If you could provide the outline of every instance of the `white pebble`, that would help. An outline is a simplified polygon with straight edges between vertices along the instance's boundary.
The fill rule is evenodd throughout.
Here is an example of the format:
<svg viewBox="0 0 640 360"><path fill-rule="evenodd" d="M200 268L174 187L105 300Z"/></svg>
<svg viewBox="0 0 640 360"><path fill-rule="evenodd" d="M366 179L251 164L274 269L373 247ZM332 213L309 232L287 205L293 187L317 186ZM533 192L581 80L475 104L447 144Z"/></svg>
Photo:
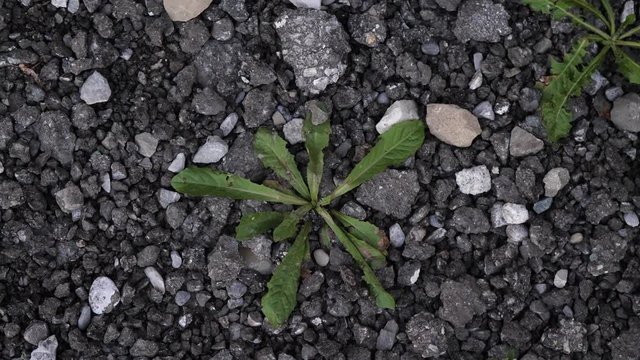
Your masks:
<svg viewBox="0 0 640 360"><path fill-rule="evenodd" d="M573 244L577 244L582 242L584 238L583 234L579 233L576 233L572 234L569 240L570 243Z"/></svg>
<svg viewBox="0 0 640 360"><path fill-rule="evenodd" d="M313 252L313 256L315 261L319 266L323 267L329 264L329 255L322 249L317 249Z"/></svg>
<svg viewBox="0 0 640 360"><path fill-rule="evenodd" d="M401 227L398 223L393 224L389 229L389 234L390 242L392 246L397 248L402 246L404 244L405 240L405 235Z"/></svg>
<svg viewBox="0 0 640 360"><path fill-rule="evenodd" d="M77 322L79 330L84 330L89 326L91 319L91 309L89 305L84 305L81 310L81 312Z"/></svg>
<svg viewBox="0 0 640 360"><path fill-rule="evenodd" d="M627 225L631 227L636 227L640 225L640 221L637 214L634 212L628 212L624 214L624 220Z"/></svg>
<svg viewBox="0 0 640 360"><path fill-rule="evenodd" d="M568 274L568 270L566 269L561 269L556 272L554 279L554 286L558 288L563 288L566 286L567 282Z"/></svg>
<svg viewBox="0 0 640 360"><path fill-rule="evenodd" d="M159 272L152 266L151 266L144 268L144 271L152 286L161 293L164 294L165 292L165 284L163 279Z"/></svg>
<svg viewBox="0 0 640 360"><path fill-rule="evenodd" d="M164 189L160 189L158 193L158 199L160 204L162 208L166 209L169 205L176 202L180 200L181 196L179 193L172 191Z"/></svg>
<svg viewBox="0 0 640 360"><path fill-rule="evenodd" d="M80 89L80 98L86 103L90 105L98 103L102 103L107 102L110 98L112 93L109 84L107 80L103 75L96 71L94 71L84 82Z"/></svg>
<svg viewBox="0 0 640 360"><path fill-rule="evenodd" d="M521 224L526 222L529 218L529 213L525 205L519 204L509 203L505 203L502 208L502 215L504 219L507 224Z"/></svg>
<svg viewBox="0 0 640 360"><path fill-rule="evenodd" d="M239 117L237 113L231 113L224 119L220 126L220 130L222 131L224 137L228 135L232 132L236 125L238 121Z"/></svg>
<svg viewBox="0 0 640 360"><path fill-rule="evenodd" d="M180 268L182 264L182 259L180 255L177 251L173 250L172 250L170 255L171 259L171 264L173 268Z"/></svg>
<svg viewBox="0 0 640 360"><path fill-rule="evenodd" d="M379 134L381 134L385 132L394 125L401 122L409 120L418 119L419 117L416 103L412 100L398 100L393 103L386 111L383 117L376 125L376 129Z"/></svg>
<svg viewBox="0 0 640 360"><path fill-rule="evenodd" d="M208 136L206 143L201 146L196 153L193 159L193 163L208 164L215 163L219 161L227 154L228 150L228 146L226 142L217 136Z"/></svg>
<svg viewBox="0 0 640 360"><path fill-rule="evenodd" d="M184 153L178 153L172 162L169 166L167 170L174 173L177 173L183 170L185 166L185 161L186 159Z"/></svg>
<svg viewBox="0 0 640 360"><path fill-rule="evenodd" d="M466 194L475 195L487 192L491 189L491 176L488 169L485 165L481 165L470 168L464 169L456 173L456 181L461 193Z"/></svg>
<svg viewBox="0 0 640 360"><path fill-rule="evenodd" d="M114 282L109 277L101 276L94 280L90 288L88 301L92 311L96 314L99 315L111 312L120 301L120 294L118 289Z"/></svg>

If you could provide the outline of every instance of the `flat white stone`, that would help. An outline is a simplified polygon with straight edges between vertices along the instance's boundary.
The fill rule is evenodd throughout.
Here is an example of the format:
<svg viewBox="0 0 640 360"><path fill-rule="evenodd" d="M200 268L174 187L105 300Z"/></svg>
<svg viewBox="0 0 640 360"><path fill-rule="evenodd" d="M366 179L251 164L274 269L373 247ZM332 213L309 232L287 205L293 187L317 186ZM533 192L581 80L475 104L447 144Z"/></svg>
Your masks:
<svg viewBox="0 0 640 360"><path fill-rule="evenodd" d="M110 313L120 301L120 294L118 289L114 282L109 277L101 276L94 280L90 288L88 301L92 311L98 315L108 313Z"/></svg>
<svg viewBox="0 0 640 360"><path fill-rule="evenodd" d="M487 192L491 190L491 176L488 169L485 165L481 165L470 168L464 169L456 173L456 182L461 192L465 194L475 195Z"/></svg>
<svg viewBox="0 0 640 360"><path fill-rule="evenodd" d="M418 110L415 101L411 100L398 100L393 103L386 111L384 116L382 118L376 125L376 129L379 134L381 134L385 132L394 125L403 121L418 119Z"/></svg>
<svg viewBox="0 0 640 360"><path fill-rule="evenodd" d="M184 153L178 153L172 162L169 166L167 170L174 173L178 173L184 169L185 168L185 164L186 158Z"/></svg>
<svg viewBox="0 0 640 360"><path fill-rule="evenodd" d="M529 218L529 213L525 205L519 204L509 203L505 203L502 208L502 215L504 219L507 224L521 224L526 222Z"/></svg>
<svg viewBox="0 0 640 360"><path fill-rule="evenodd" d="M96 71L94 71L84 82L80 89L80 98L86 103L90 105L98 103L102 103L107 102L110 98L112 93L109 84L107 80L103 75Z"/></svg>
<svg viewBox="0 0 640 360"><path fill-rule="evenodd" d="M229 148L226 142L217 136L209 136L205 144L200 147L196 153L193 159L194 163L208 164L215 163L221 160L227 153Z"/></svg>
<svg viewBox="0 0 640 360"><path fill-rule="evenodd" d="M326 266L329 262L329 255L322 249L317 249L313 252L313 256L315 261L318 265L322 267Z"/></svg>

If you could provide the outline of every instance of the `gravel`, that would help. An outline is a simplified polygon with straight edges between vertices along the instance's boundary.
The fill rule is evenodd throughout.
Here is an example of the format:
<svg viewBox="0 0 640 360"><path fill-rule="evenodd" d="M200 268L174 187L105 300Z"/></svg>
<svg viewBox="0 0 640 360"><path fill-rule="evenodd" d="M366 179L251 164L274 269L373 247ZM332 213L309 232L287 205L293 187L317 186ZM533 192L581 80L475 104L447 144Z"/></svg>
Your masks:
<svg viewBox="0 0 640 360"><path fill-rule="evenodd" d="M86 104L90 105L107 102L110 98L112 94L108 80L99 72L95 71L85 80L80 90L80 97Z"/></svg>
<svg viewBox="0 0 640 360"><path fill-rule="evenodd" d="M485 193L491 190L491 176L487 167L483 165L461 170L455 174L457 184L461 193L465 194L476 195Z"/></svg>
<svg viewBox="0 0 640 360"><path fill-rule="evenodd" d="M412 100L398 100L393 103L386 111L384 115L376 125L376 129L379 134L381 134L385 132L394 125L403 121L419 119L417 104Z"/></svg>
<svg viewBox="0 0 640 360"><path fill-rule="evenodd" d="M430 133L441 141L457 147L470 147L473 141L482 132L477 118L470 112L455 105L441 104L428 104L427 109L426 122Z"/></svg>
<svg viewBox="0 0 640 360"><path fill-rule="evenodd" d="M510 155L516 157L522 157L538 153L544 148L544 142L525 130L520 127L514 127L511 133L509 149Z"/></svg>
<svg viewBox="0 0 640 360"><path fill-rule="evenodd" d="M356 193L356 198L359 203L370 207L385 214L398 218L403 218L409 215L412 206L420 189L416 171L410 171L387 170L359 187Z"/></svg>
<svg viewBox="0 0 640 360"><path fill-rule="evenodd" d="M454 30L455 36L462 42L467 42L471 40L485 42L498 42L502 36L509 35L512 31L509 25L510 16L501 4L495 4L489 0L471 0L463 3L458 12Z"/></svg>
<svg viewBox="0 0 640 360"><path fill-rule="evenodd" d="M640 131L640 95L633 93L629 93L616 99L611 110L611 120L615 126L622 130L633 132L637 132Z"/></svg>
<svg viewBox="0 0 640 360"><path fill-rule="evenodd" d="M215 163L219 161L226 155L229 150L229 148L227 144L224 140L217 136L209 136L206 141L198 150L195 154L193 158L194 163L204 164L208 164Z"/></svg>
<svg viewBox="0 0 640 360"><path fill-rule="evenodd" d="M101 276L95 279L91 285L88 297L89 304L93 313L98 315L107 314L113 311L116 306L120 303L120 292L114 282L109 277Z"/></svg>

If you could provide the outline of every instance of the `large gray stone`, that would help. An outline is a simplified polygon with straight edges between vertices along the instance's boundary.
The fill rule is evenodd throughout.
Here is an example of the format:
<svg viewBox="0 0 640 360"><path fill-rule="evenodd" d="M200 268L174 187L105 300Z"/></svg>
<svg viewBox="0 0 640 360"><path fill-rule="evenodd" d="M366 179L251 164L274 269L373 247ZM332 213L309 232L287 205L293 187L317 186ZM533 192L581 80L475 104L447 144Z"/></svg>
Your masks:
<svg viewBox="0 0 640 360"><path fill-rule="evenodd" d="M509 149L511 156L518 157L522 157L535 154L542 150L544 147L544 142L525 130L517 126L512 129L511 134L510 141L510 145Z"/></svg>
<svg viewBox="0 0 640 360"><path fill-rule="evenodd" d="M634 132L640 132L640 95L633 93L629 93L615 100L614 105L611 111L611 120L619 129Z"/></svg>
<svg viewBox="0 0 640 360"><path fill-rule="evenodd" d="M112 93L109 84L107 80L103 75L96 71L94 71L84 82L80 89L80 98L85 101L89 105L107 102L110 98Z"/></svg>
<svg viewBox="0 0 640 360"><path fill-rule="evenodd" d="M100 276L94 280L90 288L88 301L93 312L98 315L103 314L110 313L120 301L120 293L115 283L109 278L104 276Z"/></svg>
<svg viewBox="0 0 640 360"><path fill-rule="evenodd" d="M238 241L231 237L222 235L218 239L218 241L213 251L208 256L208 276L210 277L212 285L214 289L229 284L232 280L236 279L243 266L243 260L239 253L238 245Z"/></svg>
<svg viewBox="0 0 640 360"><path fill-rule="evenodd" d="M422 312L413 316L406 325L406 333L411 345L411 349L415 352L419 354L424 358L436 358L445 354L448 349L448 339L453 336L453 328L445 321L434 317L431 313L426 312Z"/></svg>
<svg viewBox="0 0 640 360"><path fill-rule="evenodd" d="M394 125L400 122L410 120L418 119L418 110L415 101L411 100L398 100L393 103L386 111L384 116L382 118L376 125L376 129L379 134L384 133Z"/></svg>
<svg viewBox="0 0 640 360"><path fill-rule="evenodd" d="M66 114L60 111L50 111L42 114L38 123L36 129L40 143L40 147L41 151L49 153L63 165L70 165L73 161L73 152L75 148L76 137L71 128L71 122Z"/></svg>
<svg viewBox="0 0 640 360"><path fill-rule="evenodd" d="M475 315L480 315L485 312L487 307L481 298L481 292L473 278L465 278L460 282L448 280L441 287L440 298L442 302L442 306L438 312L438 316L443 319L448 321L456 327L463 327L472 320Z"/></svg>
<svg viewBox="0 0 640 360"><path fill-rule="evenodd" d="M412 170L406 171L400 171L391 169L377 175L371 180L360 186L357 191L356 196L357 201L374 209L397 218L404 218L410 214L412 205L415 203L417 195L420 189L416 172Z"/></svg>
<svg viewBox="0 0 640 360"><path fill-rule="evenodd" d="M458 147L469 147L477 136L482 132L477 117L470 112L456 105L444 104L429 104L427 107L426 122L430 133L443 142Z"/></svg>
<svg viewBox="0 0 640 360"><path fill-rule="evenodd" d="M462 42L467 42L471 40L482 42L496 42L500 41L501 36L509 35L512 31L509 25L509 15L502 4L495 4L490 0L471 0L465 2L460 8L458 12L454 32L455 36Z"/></svg>

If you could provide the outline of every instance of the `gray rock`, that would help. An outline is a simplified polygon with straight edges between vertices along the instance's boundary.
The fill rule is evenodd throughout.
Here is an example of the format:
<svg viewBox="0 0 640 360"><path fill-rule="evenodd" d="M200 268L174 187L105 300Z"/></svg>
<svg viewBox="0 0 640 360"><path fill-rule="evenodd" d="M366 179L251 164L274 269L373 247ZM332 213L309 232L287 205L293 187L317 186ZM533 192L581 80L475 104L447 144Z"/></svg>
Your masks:
<svg viewBox="0 0 640 360"><path fill-rule="evenodd" d="M228 296L234 299L238 299L242 298L247 291L248 289L246 285L239 281L235 280L228 284L226 288Z"/></svg>
<svg viewBox="0 0 640 360"><path fill-rule="evenodd" d="M252 133L248 132L244 132L237 137L229 150L229 153L222 159L222 170L243 176L251 180L256 181L260 180L265 174L265 170L260 160L255 154L253 147L254 137Z"/></svg>
<svg viewBox="0 0 640 360"><path fill-rule="evenodd" d="M275 20L274 24L281 41L283 58L294 70L297 85L301 90L314 94L320 93L329 85L337 82L347 68L345 61L347 54L351 51L347 35L334 15L319 10L303 9L288 10Z"/></svg>
<svg viewBox="0 0 640 360"><path fill-rule="evenodd" d="M450 12L451 12L455 11L461 2L461 0L436 0L436 3L442 8Z"/></svg>
<svg viewBox="0 0 640 360"><path fill-rule="evenodd" d="M390 242L392 246L398 248L404 245L405 239L405 235L401 227L397 222L389 228L389 236Z"/></svg>
<svg viewBox="0 0 640 360"><path fill-rule="evenodd" d="M68 166L73 162L73 152L75 148L76 137L71 128L71 123L67 115L60 111L49 111L42 114L36 128L36 132L40 141L40 149L44 152L49 153L63 165Z"/></svg>
<svg viewBox="0 0 640 360"><path fill-rule="evenodd" d="M640 328L636 326L631 326L628 330L623 332L610 343L609 346L613 360L622 360L637 359L640 352L640 341L637 340L640 338Z"/></svg>
<svg viewBox="0 0 640 360"><path fill-rule="evenodd" d="M315 249L313 253L313 257L316 263L319 266L323 267L328 265L330 258L328 254L322 249Z"/></svg>
<svg viewBox="0 0 640 360"><path fill-rule="evenodd" d="M134 357L143 357L152 358L156 356L159 350L159 346L156 342L148 340L142 339L137 339L133 345L129 350L129 354Z"/></svg>
<svg viewBox="0 0 640 360"><path fill-rule="evenodd" d="M321 0L289 0L291 3L297 7L301 8L320 9L321 4Z"/></svg>
<svg viewBox="0 0 640 360"><path fill-rule="evenodd" d="M606 231L605 229L597 228L595 236L590 239L591 248L591 252L587 269L590 274L594 276L598 276L619 271L620 267L619 262L623 259L627 249L628 239L621 237L615 233Z"/></svg>
<svg viewBox="0 0 640 360"><path fill-rule="evenodd" d="M182 291L177 292L174 299L176 304L177 305L182 307L183 306L188 303L188 302L191 298L191 294L189 292L180 290Z"/></svg>
<svg viewBox="0 0 640 360"><path fill-rule="evenodd" d="M234 96L239 89L238 84L241 60L245 55L242 44L237 41L232 40L227 42L213 41L208 41L196 56L194 63L197 70L197 79L199 84L204 88L208 87L216 90L217 93L223 96ZM224 63L224 67L219 65Z"/></svg>
<svg viewBox="0 0 640 360"><path fill-rule="evenodd" d="M352 38L359 43L371 47L376 47L385 41L387 34L387 28L386 23L383 17L376 13L376 7L372 7L367 13L361 14L354 14L350 16L348 25Z"/></svg>
<svg viewBox="0 0 640 360"><path fill-rule="evenodd" d="M237 113L231 113L226 117L220 125L220 129L222 132L224 137L228 135L232 132L236 125L238 121L239 117Z"/></svg>
<svg viewBox="0 0 640 360"><path fill-rule="evenodd" d="M542 150L544 147L544 142L525 130L517 126L512 129L511 134L510 141L510 145L509 149L511 156L518 157L522 157L535 154Z"/></svg>
<svg viewBox="0 0 640 360"><path fill-rule="evenodd" d="M23 335L24 340L30 344L36 346L42 341L47 338L49 334L47 324L43 321L37 320L33 320L27 327L24 332Z"/></svg>
<svg viewBox="0 0 640 360"><path fill-rule="evenodd" d="M224 286L233 280L236 279L242 268L243 260L239 253L238 243L234 238L224 235L219 237L218 241L213 251L208 256L208 275L210 278L214 289L219 287L220 285Z"/></svg>
<svg viewBox="0 0 640 360"><path fill-rule="evenodd" d="M159 190L158 195L158 199L161 206L165 209L171 204L176 202L180 200L181 196L179 193L173 191L167 190L163 188Z"/></svg>
<svg viewBox="0 0 640 360"><path fill-rule="evenodd" d="M458 231L467 234L478 234L487 232L492 228L487 217L483 211L479 209L467 207L461 207L455 210L450 224Z"/></svg>
<svg viewBox="0 0 640 360"><path fill-rule="evenodd" d="M243 241L240 250L240 255L243 257L246 267L254 270L264 275L267 275L272 273L274 265L271 259L271 249L273 242L272 240L264 236L257 236L251 239Z"/></svg>
<svg viewBox="0 0 640 360"><path fill-rule="evenodd" d="M517 69L528 65L533 61L533 53L531 49L517 46L508 49L508 57L511 62ZM530 112L535 111L538 100L535 96L539 96L534 89L524 88L521 92L519 102L524 111Z"/></svg>
<svg viewBox="0 0 640 360"><path fill-rule="evenodd" d="M427 312L422 312L413 316L406 325L406 333L408 338L411 343L411 349L416 353L420 355L424 358L436 358L446 354L448 347L448 340L453 334L453 328L446 322L440 319L436 318L431 314Z"/></svg>
<svg viewBox="0 0 640 360"><path fill-rule="evenodd" d="M460 8L458 12L455 27L453 31L456 37L462 42L467 42L471 40L482 42L499 42L501 37L511 34L511 30L509 23L510 16L502 4L495 4L489 0L472 0L464 3Z"/></svg>
<svg viewBox="0 0 640 360"><path fill-rule="evenodd" d="M363 221L367 218L367 213L365 209L360 205L357 203L353 201L348 201L348 202L344 204L340 210L340 212L341 212L347 215Z"/></svg>
<svg viewBox="0 0 640 360"><path fill-rule="evenodd" d="M178 153L174 159L168 167L167 170L174 173L178 173L184 169L185 167L186 158L184 154L185 153Z"/></svg>
<svg viewBox="0 0 640 360"><path fill-rule="evenodd" d="M356 195L357 201L374 209L397 218L404 218L410 214L412 205L415 203L417 195L420 189L417 178L417 174L415 170L401 171L390 169L378 175L358 188Z"/></svg>
<svg viewBox="0 0 640 360"><path fill-rule="evenodd" d="M395 344L396 338L399 328L398 323L392 319L387 322L385 326L378 335L376 342L376 349L386 351L392 349L394 344Z"/></svg>
<svg viewBox="0 0 640 360"><path fill-rule="evenodd" d="M584 324L574 320L560 319L560 327L551 328L544 332L541 338L541 341L543 345L556 351L560 351L566 354L570 354L578 352L586 352L588 347L587 342L587 329Z"/></svg>
<svg viewBox="0 0 640 360"><path fill-rule="evenodd" d="M55 335L52 335L47 338L43 340L38 343L38 347L32 351L30 356L30 360L56 360L56 353L58 345L57 339Z"/></svg>
<svg viewBox="0 0 640 360"><path fill-rule="evenodd" d="M163 0L164 9L173 21L188 21L196 17L209 7L209 6L213 0Z"/></svg>
<svg viewBox="0 0 640 360"><path fill-rule="evenodd" d="M634 132L640 132L640 95L633 93L629 93L615 100L611 113L611 120L619 129Z"/></svg>
<svg viewBox="0 0 640 360"><path fill-rule="evenodd" d="M486 119L489 120L495 120L495 113L494 113L492 104L488 101L484 101L480 103L473 109L473 114L480 118Z"/></svg>
<svg viewBox="0 0 640 360"><path fill-rule="evenodd" d="M22 188L18 182L11 180L4 180L0 182L0 209L6 210L19 205L23 204L25 201L25 197Z"/></svg>
<svg viewBox="0 0 640 360"><path fill-rule="evenodd" d="M491 176L488 168L484 165L474 167L461 170L455 174L457 184L461 192L464 194L476 195L487 192L491 190Z"/></svg>
<svg viewBox="0 0 640 360"><path fill-rule="evenodd" d="M225 100L212 89L208 87L194 95L192 101L192 105L197 113L204 115L216 115L225 111L226 105Z"/></svg>
<svg viewBox="0 0 640 360"><path fill-rule="evenodd" d="M612 87L605 90L605 96L608 100L613 102L614 101L623 95L624 95L624 91L621 87L617 86L613 87Z"/></svg>
<svg viewBox="0 0 640 360"><path fill-rule="evenodd" d="M295 144L300 143L304 141L303 134L303 119L299 118L295 118L283 125L283 131L285 139L291 144Z"/></svg>
<svg viewBox="0 0 640 360"><path fill-rule="evenodd" d="M399 285L406 286L411 286L415 284L418 280L420 275L421 267L421 263L416 261L409 261L411 262L406 262L398 269L398 273L397 280Z"/></svg>
<svg viewBox="0 0 640 360"><path fill-rule="evenodd" d="M376 125L376 129L380 135L385 132L394 125L400 122L409 120L418 119L418 112L416 103L412 100L398 100L393 103L386 111L384 116L382 118Z"/></svg>
<svg viewBox="0 0 640 360"><path fill-rule="evenodd" d="M502 227L503 226L507 225L507 224L503 216L503 204L499 202L496 202L491 208L490 212L491 216L491 223L494 228Z"/></svg>
<svg viewBox="0 0 640 360"><path fill-rule="evenodd" d="M473 278L467 277L461 282L453 281L449 280L442 284L441 289L440 298L442 302L442 306L437 313L439 317L449 322L456 327L463 327L472 320L475 315L480 315L485 312L487 307L481 298L481 293Z"/></svg>
<svg viewBox="0 0 640 360"><path fill-rule="evenodd" d="M519 243L528 237L528 230L526 226L519 224L513 225L507 225L506 230L507 237L509 242L515 243Z"/></svg>
<svg viewBox="0 0 640 360"><path fill-rule="evenodd" d="M88 301L92 311L98 315L109 313L120 303L120 293L114 282L109 278L101 275L94 280L90 288Z"/></svg>
<svg viewBox="0 0 640 360"><path fill-rule="evenodd" d="M79 330L87 330L85 329L89 326L91 319L91 309L89 305L83 305L77 322Z"/></svg>
<svg viewBox="0 0 640 360"><path fill-rule="evenodd" d="M156 268L152 266L149 266L144 269L145 276L146 275L154 289L155 289L162 294L166 293L165 292L165 283L163 278Z"/></svg>
<svg viewBox="0 0 640 360"><path fill-rule="evenodd" d="M103 75L96 71L94 71L84 82L80 89L80 98L84 101L89 105L107 102L110 98L112 93L109 84L107 80Z"/></svg>
<svg viewBox="0 0 640 360"><path fill-rule="evenodd" d="M71 213L74 211L81 209L84 204L84 197L80 188L75 185L71 184L65 188L55 193L55 198L57 203L62 210L67 213Z"/></svg>
<svg viewBox="0 0 640 360"><path fill-rule="evenodd" d="M533 205L533 209L536 214L540 214L546 211L551 207L553 202L553 198L546 197L548 198L543 198L542 200L538 201Z"/></svg>
<svg viewBox="0 0 640 360"><path fill-rule="evenodd" d="M201 146L198 150L194 156L193 161L194 163L207 164L215 163L221 160L227 153L229 149L227 143L222 139L216 135L208 137L206 143Z"/></svg>
<svg viewBox="0 0 640 360"><path fill-rule="evenodd" d="M604 191L600 191L600 192L593 194L586 204L585 211L586 219L592 224L599 224L601 221L617 212L619 208L618 203L613 199L609 193Z"/></svg>
<svg viewBox="0 0 640 360"><path fill-rule="evenodd" d="M135 142L138 147L138 152L145 157L151 157L156 152L157 146L159 142L158 139L148 132L144 132L136 135L135 138Z"/></svg>
<svg viewBox="0 0 640 360"><path fill-rule="evenodd" d="M470 112L455 105L443 104L428 104L427 109L426 122L430 133L443 142L458 147L469 147L477 136L482 132L477 117Z"/></svg>
<svg viewBox="0 0 640 360"><path fill-rule="evenodd" d="M633 212L628 212L624 213L623 218L625 222L628 226L634 227L638 227L640 224L640 220L635 212L631 211Z"/></svg>
<svg viewBox="0 0 640 360"><path fill-rule="evenodd" d="M559 191L567 185L570 180L570 174L568 170L564 168L554 168L547 173L543 179L543 183L545 184L545 196L549 197L553 197L557 195Z"/></svg>
<svg viewBox="0 0 640 360"><path fill-rule="evenodd" d="M172 250L170 254L171 262L171 266L175 269L180 268L182 265L182 258L179 253L175 250Z"/></svg>
<svg viewBox="0 0 640 360"><path fill-rule="evenodd" d="M554 286L558 288L563 288L566 286L568 277L568 270L566 269L560 269L555 273L554 280Z"/></svg>
<svg viewBox="0 0 640 360"><path fill-rule="evenodd" d="M275 110L277 103L270 91L262 90L257 88L250 91L246 96L243 101L244 112L243 116L245 124L248 128L256 128L265 122L270 119Z"/></svg>
<svg viewBox="0 0 640 360"><path fill-rule="evenodd" d="M66 8L67 6L67 0L51 0L51 5L52 5L57 8Z"/></svg>
<svg viewBox="0 0 640 360"><path fill-rule="evenodd" d="M432 40L427 41L421 45L421 50L423 54L431 56L436 56L440 53L440 49L439 45L436 41Z"/></svg>
<svg viewBox="0 0 640 360"><path fill-rule="evenodd" d="M194 20L177 25L180 35L179 43L182 51L188 54L193 54L199 52L203 45L206 43L210 36L209 30L208 30L206 25L200 20Z"/></svg>
<svg viewBox="0 0 640 360"><path fill-rule="evenodd" d="M137 266L144 268L155 264L161 252L161 248L155 245L148 245L139 252L136 256L137 262Z"/></svg>
<svg viewBox="0 0 640 360"><path fill-rule="evenodd" d="M525 205L519 204L509 203L505 203L502 207L502 215L504 219L506 224L522 224L529 220L529 214L527 209Z"/></svg>

